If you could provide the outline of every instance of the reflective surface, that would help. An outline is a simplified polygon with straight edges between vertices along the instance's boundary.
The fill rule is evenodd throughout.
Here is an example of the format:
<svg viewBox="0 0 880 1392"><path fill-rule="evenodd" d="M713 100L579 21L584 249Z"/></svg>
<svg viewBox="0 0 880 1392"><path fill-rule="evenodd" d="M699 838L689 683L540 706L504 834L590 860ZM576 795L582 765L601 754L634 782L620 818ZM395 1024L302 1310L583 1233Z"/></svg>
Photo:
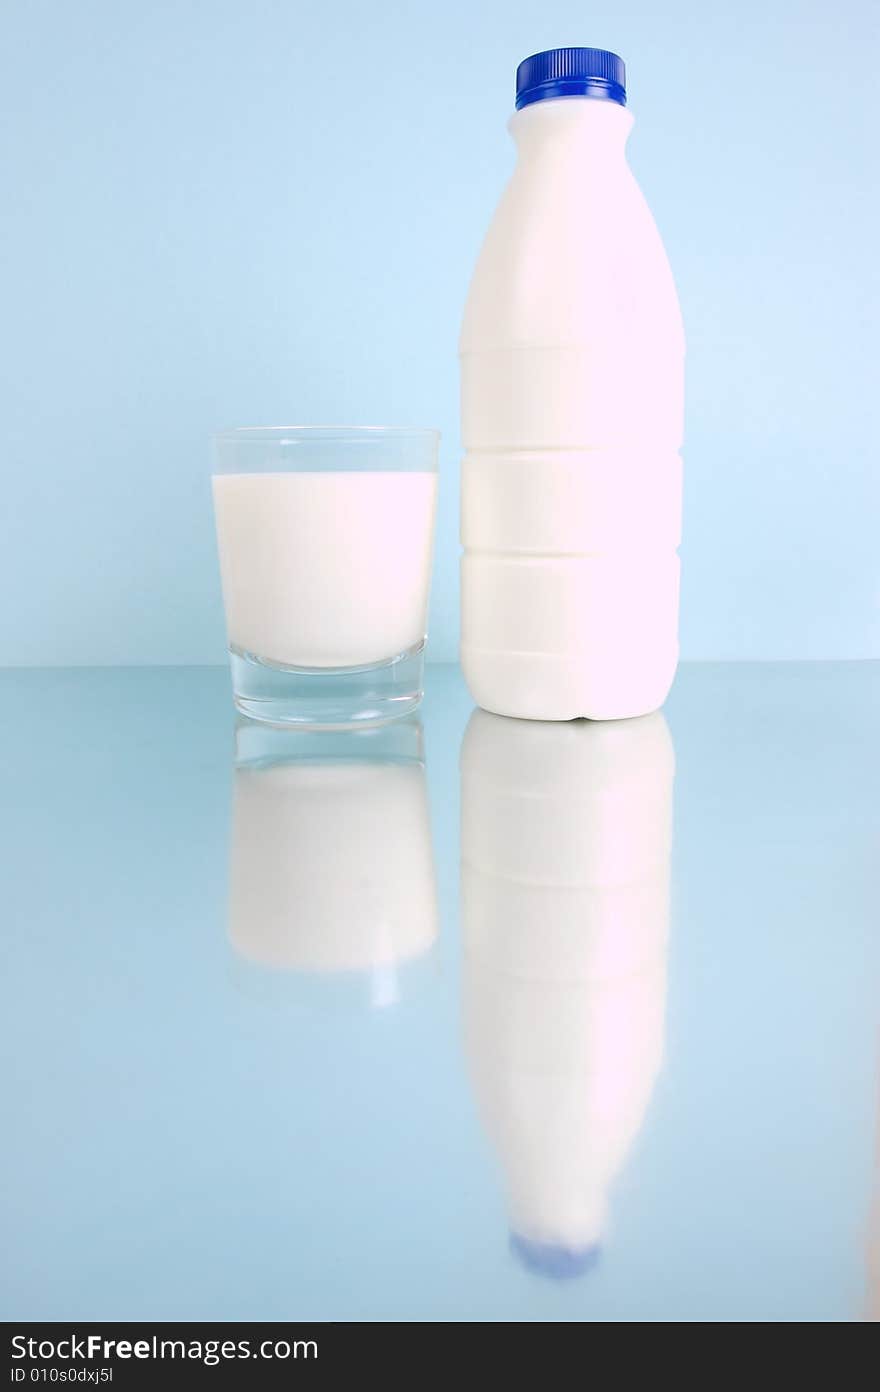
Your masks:
<svg viewBox="0 0 880 1392"><path fill-rule="evenodd" d="M2 1318L97 1319L859 1320L879 1312L880 962L877 876L880 668L868 664L684 666L663 715L612 725L539 725L476 714L455 668L431 667L421 719L347 737L274 732L235 722L222 669L19 671L0 674L4 737L2 1046Z"/></svg>

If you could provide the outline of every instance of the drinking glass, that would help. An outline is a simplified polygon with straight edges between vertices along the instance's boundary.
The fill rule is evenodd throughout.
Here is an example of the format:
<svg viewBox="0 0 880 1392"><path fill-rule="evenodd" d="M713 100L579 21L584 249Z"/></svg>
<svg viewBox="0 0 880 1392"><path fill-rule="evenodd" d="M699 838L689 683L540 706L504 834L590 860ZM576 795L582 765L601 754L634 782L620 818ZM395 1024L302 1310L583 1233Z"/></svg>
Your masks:
<svg viewBox="0 0 880 1392"><path fill-rule="evenodd" d="M400 427L294 427L233 428L215 435L214 504L235 707L247 716L272 723L330 729L380 722L414 711L421 699L437 485L438 431Z"/></svg>

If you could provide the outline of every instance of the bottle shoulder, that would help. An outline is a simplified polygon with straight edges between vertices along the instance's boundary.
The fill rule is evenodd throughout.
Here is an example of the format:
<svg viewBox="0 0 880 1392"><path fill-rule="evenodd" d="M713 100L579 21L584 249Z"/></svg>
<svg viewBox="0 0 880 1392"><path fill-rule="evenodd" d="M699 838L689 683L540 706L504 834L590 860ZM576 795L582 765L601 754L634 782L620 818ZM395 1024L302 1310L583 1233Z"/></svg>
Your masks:
<svg viewBox="0 0 880 1392"><path fill-rule="evenodd" d="M604 323L616 332L658 335L672 345L684 336L675 285L663 243L650 210L625 157L613 161L519 160L497 206L475 268L465 308L460 347L463 352L496 340L499 346L528 342L578 343Z"/></svg>

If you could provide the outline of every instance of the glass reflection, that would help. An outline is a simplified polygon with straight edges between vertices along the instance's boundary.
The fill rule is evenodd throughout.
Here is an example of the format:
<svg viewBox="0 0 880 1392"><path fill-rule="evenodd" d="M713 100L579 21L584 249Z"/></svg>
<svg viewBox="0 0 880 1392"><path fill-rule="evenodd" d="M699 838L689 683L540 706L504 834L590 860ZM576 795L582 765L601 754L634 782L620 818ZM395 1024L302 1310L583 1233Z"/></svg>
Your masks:
<svg viewBox="0 0 880 1392"><path fill-rule="evenodd" d="M661 714L620 722L539 723L508 719L477 710L471 718L462 746L462 909L465 1043L478 1105L504 1170L514 1251L529 1268L554 1276L577 1276L595 1263L603 1240L610 1187L620 1171L642 1124L663 1056L674 752L667 724Z"/></svg>
<svg viewBox="0 0 880 1392"><path fill-rule="evenodd" d="M276 729L242 719L237 723L230 861L230 938L238 955L274 971L328 977L353 973L367 980L372 1005L392 1005L400 994L399 967L426 955L437 937L438 919L421 722L414 718L376 729L339 732L307 732Z"/></svg>

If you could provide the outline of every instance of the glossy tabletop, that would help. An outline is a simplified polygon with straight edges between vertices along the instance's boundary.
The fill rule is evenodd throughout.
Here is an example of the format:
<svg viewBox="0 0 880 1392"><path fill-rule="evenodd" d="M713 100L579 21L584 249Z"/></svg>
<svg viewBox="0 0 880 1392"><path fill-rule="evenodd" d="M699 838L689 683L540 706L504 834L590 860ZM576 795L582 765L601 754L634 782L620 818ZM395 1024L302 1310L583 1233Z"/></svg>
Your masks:
<svg viewBox="0 0 880 1392"><path fill-rule="evenodd" d="M4 743L0 814L3 865L0 1317L8 1319L286 1319L851 1321L880 1316L878 792L880 788L880 664L684 665L663 715L611 725L541 725L476 714L457 668L432 666L420 721L348 739L273 733L233 721L226 671L211 668L8 671L0 675Z"/></svg>

